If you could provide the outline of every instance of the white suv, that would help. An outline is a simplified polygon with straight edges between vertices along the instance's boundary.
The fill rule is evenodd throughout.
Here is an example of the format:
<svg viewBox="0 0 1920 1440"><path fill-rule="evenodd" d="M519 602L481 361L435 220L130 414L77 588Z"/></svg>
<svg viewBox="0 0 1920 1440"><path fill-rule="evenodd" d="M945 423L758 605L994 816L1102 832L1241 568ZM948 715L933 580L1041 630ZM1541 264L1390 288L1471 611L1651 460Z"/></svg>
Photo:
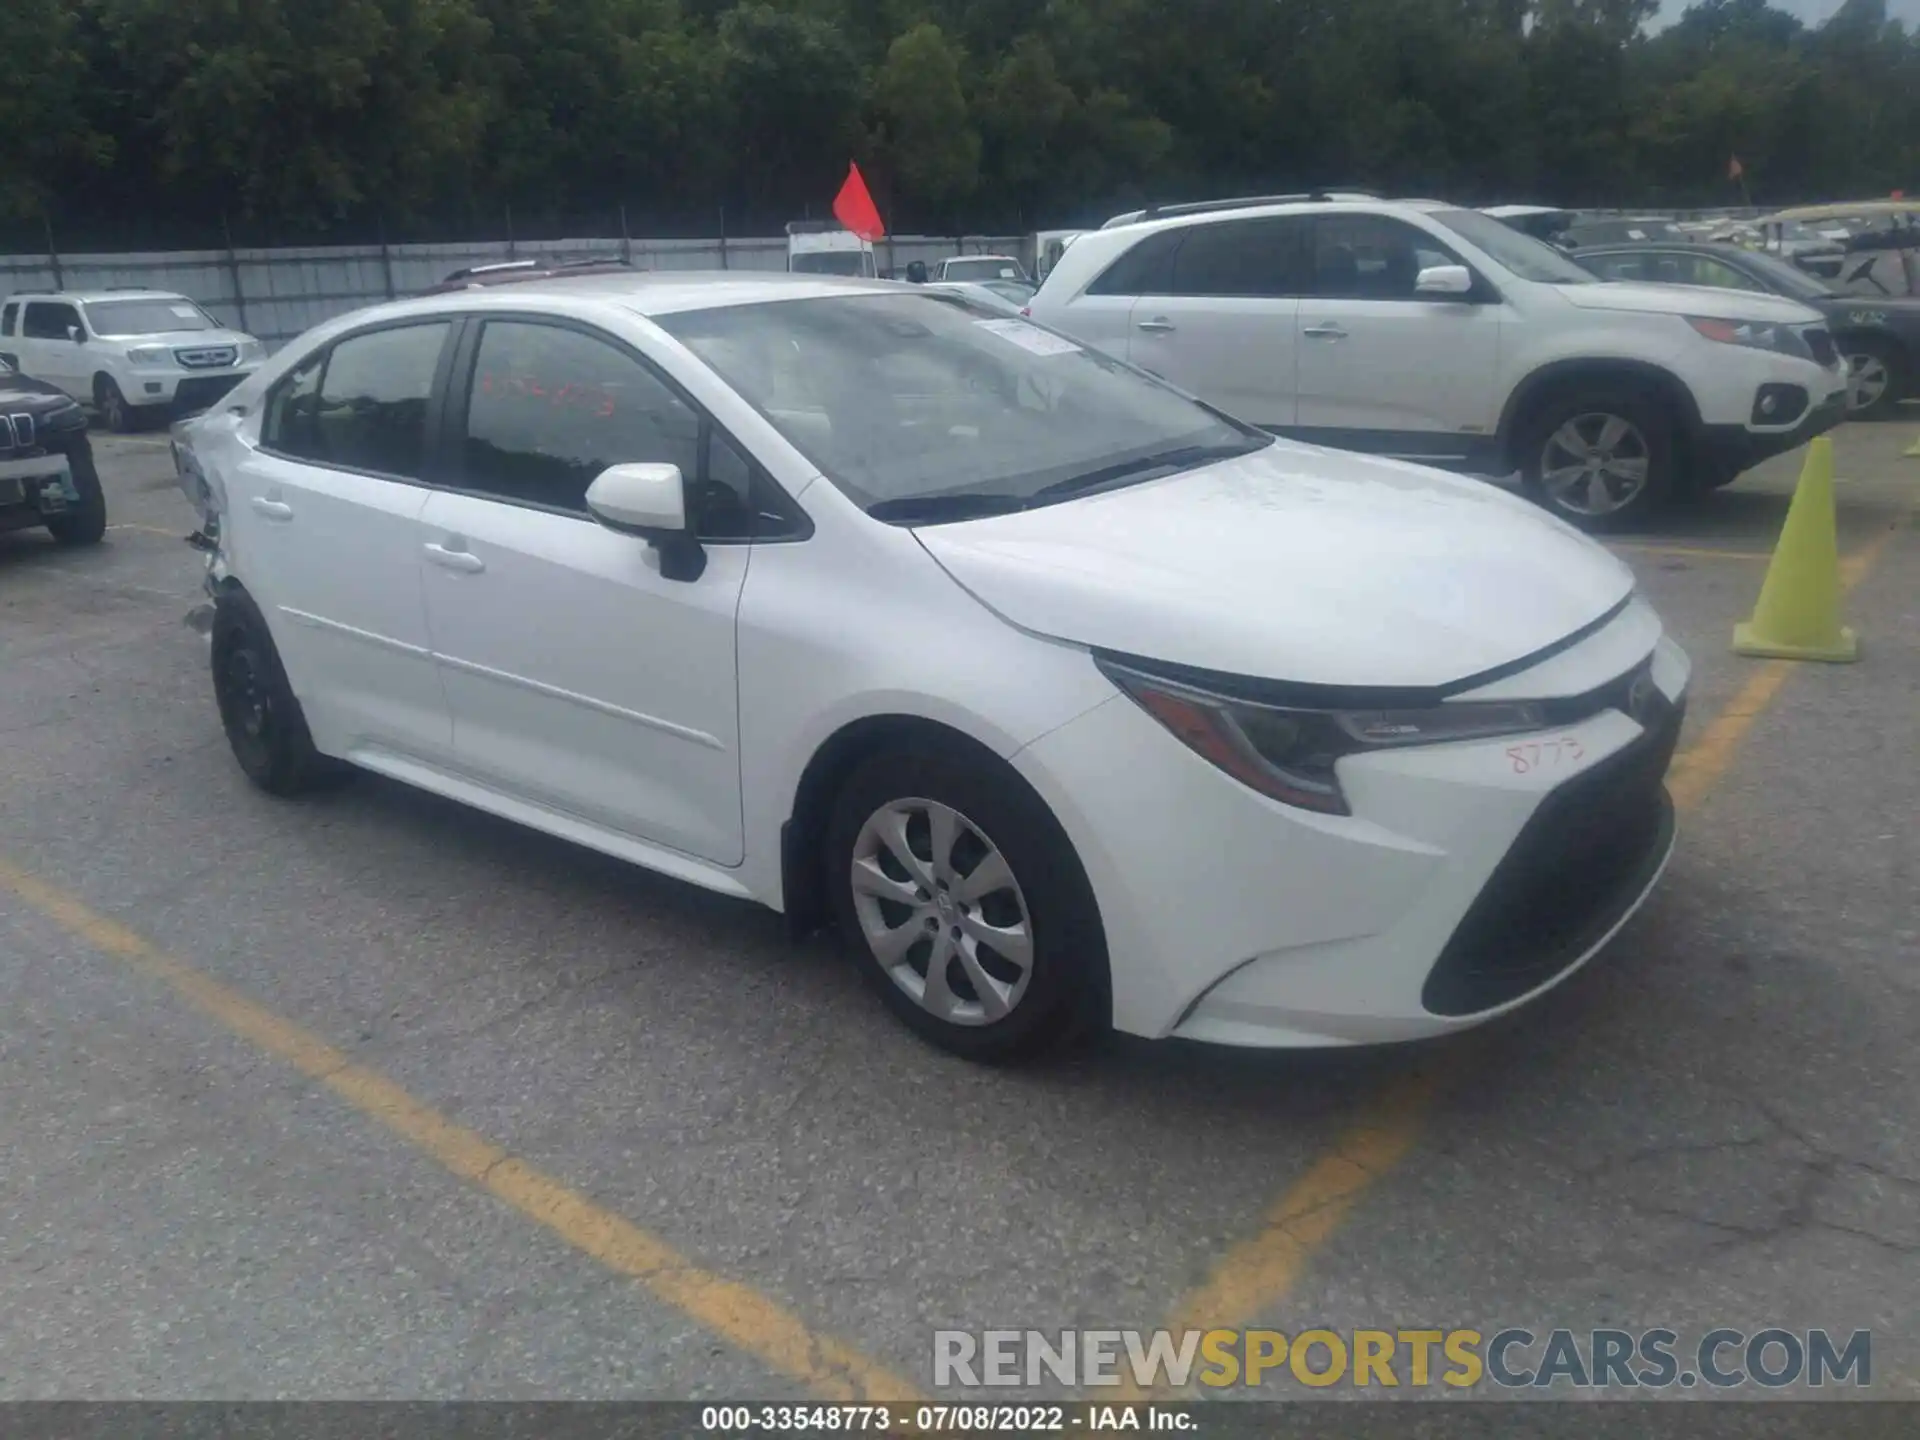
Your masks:
<svg viewBox="0 0 1920 1440"><path fill-rule="evenodd" d="M262 343L247 334L225 328L192 300L180 294L140 289L14 294L0 306L0 352L23 374L56 385L76 399L94 405L109 428L120 433L140 428L148 419L207 408L248 377L266 357Z"/></svg>
<svg viewBox="0 0 1920 1440"><path fill-rule="evenodd" d="M1795 447L1843 419L1846 375L1820 314L1775 296L1701 288L1603 283L1564 254L1482 213L1434 202L1324 199L1166 207L1084 235L1064 254L1030 305L1030 316L1175 383L1209 404L1266 428L1317 442L1500 476L1520 472L1531 494L1563 518L1590 530L1637 524L1678 493L1722 486L1759 461Z"/></svg>

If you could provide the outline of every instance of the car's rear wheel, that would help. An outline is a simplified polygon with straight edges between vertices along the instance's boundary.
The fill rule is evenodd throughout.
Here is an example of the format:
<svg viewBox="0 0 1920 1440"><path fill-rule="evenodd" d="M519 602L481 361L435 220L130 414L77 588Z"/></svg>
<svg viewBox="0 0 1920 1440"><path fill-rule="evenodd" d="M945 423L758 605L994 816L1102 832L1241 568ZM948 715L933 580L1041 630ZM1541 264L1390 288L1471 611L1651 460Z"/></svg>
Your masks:
<svg viewBox="0 0 1920 1440"><path fill-rule="evenodd" d="M843 786L828 827L825 862L839 926L862 972L901 1019L931 1042L968 1058L991 1061L1022 1059L1060 1043L1100 1016L1106 962L1102 931L1089 884L1066 836L1038 796L995 759L916 750L882 752L859 765Z"/></svg>
<svg viewBox="0 0 1920 1440"><path fill-rule="evenodd" d="M1868 336L1847 336L1840 345L1848 373L1846 396L1847 414L1850 419L1880 419L1891 415L1897 407L1904 391L1905 381L1901 359L1894 346L1879 338Z"/></svg>
<svg viewBox="0 0 1920 1440"><path fill-rule="evenodd" d="M115 381L109 376L101 375L95 381L95 406L108 429L117 434L131 433L139 428L140 417L136 408L128 402Z"/></svg>
<svg viewBox="0 0 1920 1440"><path fill-rule="evenodd" d="M1554 513L1583 530L1601 532L1639 527L1665 505L1673 488L1674 448L1671 420L1657 401L1629 390L1598 389L1566 392L1539 406L1519 436L1523 479L1532 498Z"/></svg>
<svg viewBox="0 0 1920 1440"><path fill-rule="evenodd" d="M95 544L103 539L107 522L106 502L90 445L84 434L79 434L66 451L73 486L79 497L78 503L46 520L46 527L56 541L62 545L77 546Z"/></svg>
<svg viewBox="0 0 1920 1440"><path fill-rule="evenodd" d="M290 796L314 789L347 773L347 767L320 754L314 746L301 708L292 691L262 614L245 592L233 591L221 596L216 604L211 634L212 677L221 719L237 762L252 783L274 795Z"/></svg>

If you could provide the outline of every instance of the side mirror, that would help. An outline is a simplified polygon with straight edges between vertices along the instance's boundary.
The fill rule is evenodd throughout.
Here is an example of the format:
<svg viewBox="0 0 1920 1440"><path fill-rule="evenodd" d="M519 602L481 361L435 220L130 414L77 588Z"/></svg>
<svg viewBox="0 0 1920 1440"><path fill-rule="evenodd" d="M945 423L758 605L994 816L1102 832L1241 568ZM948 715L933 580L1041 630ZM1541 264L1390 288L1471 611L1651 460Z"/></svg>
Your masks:
<svg viewBox="0 0 1920 1440"><path fill-rule="evenodd" d="M1415 289L1417 294L1453 297L1469 295L1473 288L1473 277L1468 268L1462 265L1443 265L1424 268L1418 272Z"/></svg>
<svg viewBox="0 0 1920 1440"><path fill-rule="evenodd" d="M675 580L694 580L704 571L706 553L688 529L685 485L678 465L660 463L627 463L608 467L589 485L584 502L595 519L607 528L644 539L660 553L662 577Z"/></svg>
<svg viewBox="0 0 1920 1440"><path fill-rule="evenodd" d="M83 344L85 339L83 330L78 326L69 326L67 332L68 337L71 342L77 344Z"/></svg>

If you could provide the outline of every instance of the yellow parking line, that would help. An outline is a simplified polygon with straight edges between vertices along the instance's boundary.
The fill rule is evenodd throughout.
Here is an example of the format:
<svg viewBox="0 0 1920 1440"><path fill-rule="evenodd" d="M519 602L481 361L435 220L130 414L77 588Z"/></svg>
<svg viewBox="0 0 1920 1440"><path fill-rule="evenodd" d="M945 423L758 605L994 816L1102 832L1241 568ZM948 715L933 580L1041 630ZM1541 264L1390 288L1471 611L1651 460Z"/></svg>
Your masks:
<svg viewBox="0 0 1920 1440"><path fill-rule="evenodd" d="M166 985L235 1035L325 1086L352 1107L418 1149L451 1173L494 1196L599 1264L637 1281L655 1296L780 1373L800 1382L824 1399L843 1401L907 1401L917 1398L916 1387L841 1341L813 1330L798 1316L746 1284L704 1270L663 1241L436 1111L378 1073L355 1063L318 1037L161 951L135 932L93 911L73 897L0 859L0 886L87 943Z"/></svg>
<svg viewBox="0 0 1920 1440"><path fill-rule="evenodd" d="M1694 547L1616 542L1608 547L1614 550L1657 556L1722 560L1764 561L1771 558L1770 552L1739 551L1710 547Z"/></svg>
<svg viewBox="0 0 1920 1440"><path fill-rule="evenodd" d="M1367 1103L1329 1150L1265 1212L1258 1233L1230 1247L1213 1266L1205 1280L1178 1300L1166 1325L1175 1329L1237 1328L1250 1323L1284 1300L1307 1265L1337 1232L1360 1198L1413 1148L1426 1115L1453 1079L1469 1068L1471 1042L1458 1044L1453 1053L1404 1077ZM1731 763L1743 738L1779 693L1796 662L1776 660L1763 663L1675 761L1668 782L1676 807L1684 813L1698 807ZM1846 592L1856 587L1880 559L1897 527L1890 527L1842 563L1841 580Z"/></svg>

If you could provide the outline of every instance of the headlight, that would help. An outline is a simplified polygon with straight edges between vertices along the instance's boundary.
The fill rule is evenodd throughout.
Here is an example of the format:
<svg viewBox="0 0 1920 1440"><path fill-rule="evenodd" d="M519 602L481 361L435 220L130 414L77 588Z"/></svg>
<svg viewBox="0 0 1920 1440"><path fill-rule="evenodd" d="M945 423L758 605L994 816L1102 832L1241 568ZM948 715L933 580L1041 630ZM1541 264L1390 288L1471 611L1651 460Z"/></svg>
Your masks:
<svg viewBox="0 0 1920 1440"><path fill-rule="evenodd" d="M1798 332L1791 326L1766 322L1738 322L1706 317L1687 317L1687 323L1703 337L1716 342L1795 355L1810 354Z"/></svg>
<svg viewBox="0 0 1920 1440"><path fill-rule="evenodd" d="M250 339L241 343L238 348L236 364L257 364L263 362L266 357L265 349L262 342Z"/></svg>
<svg viewBox="0 0 1920 1440"><path fill-rule="evenodd" d="M150 367L167 365L171 360L171 353L167 346L140 346L129 348L126 354L128 361L135 366Z"/></svg>
<svg viewBox="0 0 1920 1440"><path fill-rule="evenodd" d="M1535 702L1450 703L1430 708L1353 710L1307 709L1264 705L1209 693L1100 659L1100 669L1183 744L1246 785L1283 803L1328 814L1352 814L1334 771L1338 758L1365 751L1478 739L1536 731L1547 727L1542 708Z"/></svg>

